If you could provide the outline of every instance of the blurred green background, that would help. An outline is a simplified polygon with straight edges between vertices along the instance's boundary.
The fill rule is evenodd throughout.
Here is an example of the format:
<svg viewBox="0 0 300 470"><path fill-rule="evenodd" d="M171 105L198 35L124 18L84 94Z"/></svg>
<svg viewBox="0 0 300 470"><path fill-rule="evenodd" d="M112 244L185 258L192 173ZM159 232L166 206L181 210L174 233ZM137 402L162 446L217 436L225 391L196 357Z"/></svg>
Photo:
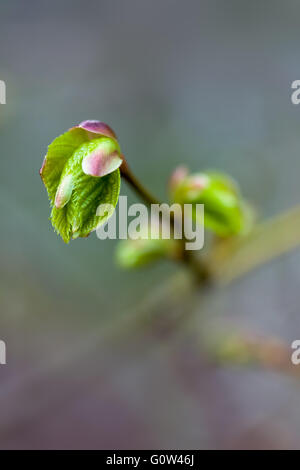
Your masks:
<svg viewBox="0 0 300 470"><path fill-rule="evenodd" d="M239 182L245 196L255 205L261 218L269 216L300 202L300 107L291 104L291 82L300 78L299 20L300 4L296 1L186 0L111 0L53 0L1 1L0 30L0 79L7 83L7 105L0 105L0 203L1 207L0 254L0 339L7 341L7 366L0 366L0 448L274 448L299 447L300 418L299 384L275 373L210 365L198 346L203 322L212 321L215 327L238 328L280 338L288 345L300 337L299 300L299 251L280 259L204 299L186 297L164 288L180 267L167 263L137 272L122 272L113 262L116 241L99 241L95 235L65 245L51 228L49 203L38 173L49 142L65 130L85 119L99 119L111 125L118 135L125 156L139 178L161 198L166 198L166 182L175 165L183 163L193 170L215 168L232 174ZM168 330L168 317L186 310L186 320ZM135 202L136 196L123 184L120 192Z"/></svg>

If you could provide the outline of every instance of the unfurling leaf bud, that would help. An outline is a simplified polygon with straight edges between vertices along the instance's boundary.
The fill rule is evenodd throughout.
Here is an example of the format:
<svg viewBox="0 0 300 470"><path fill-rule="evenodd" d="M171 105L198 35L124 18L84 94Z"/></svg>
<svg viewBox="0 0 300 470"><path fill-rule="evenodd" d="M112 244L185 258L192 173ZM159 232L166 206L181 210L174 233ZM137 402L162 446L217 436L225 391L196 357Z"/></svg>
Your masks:
<svg viewBox="0 0 300 470"><path fill-rule="evenodd" d="M204 225L219 235L224 236L239 234L249 230L251 216L250 215L251 211L240 195L239 188L233 179L224 174L211 171L207 171L193 174L184 173L181 167L175 170L170 180L170 196L172 201L181 204L204 204ZM192 214L196 220L196 209Z"/></svg>
<svg viewBox="0 0 300 470"><path fill-rule="evenodd" d="M119 168L121 161L119 153L116 149L115 142L110 139L100 139L100 140L96 148L89 153L82 161L82 169L85 174L97 177L101 177L106 175L110 173Z"/></svg>
<svg viewBox="0 0 300 470"><path fill-rule="evenodd" d="M114 131L107 125L98 121L85 121L57 138L49 145L47 154L44 160L40 173L47 190L52 210L50 218L53 226L67 244L71 238L86 237L101 224L105 223L109 215L97 215L96 211L100 204L109 204L115 207L118 201L120 186L120 173L119 168L122 162L120 148Z"/></svg>
<svg viewBox="0 0 300 470"><path fill-rule="evenodd" d="M170 191L173 192L180 184L180 183L184 181L188 174L188 170L186 167L182 166L178 166L174 171L171 176L169 183Z"/></svg>

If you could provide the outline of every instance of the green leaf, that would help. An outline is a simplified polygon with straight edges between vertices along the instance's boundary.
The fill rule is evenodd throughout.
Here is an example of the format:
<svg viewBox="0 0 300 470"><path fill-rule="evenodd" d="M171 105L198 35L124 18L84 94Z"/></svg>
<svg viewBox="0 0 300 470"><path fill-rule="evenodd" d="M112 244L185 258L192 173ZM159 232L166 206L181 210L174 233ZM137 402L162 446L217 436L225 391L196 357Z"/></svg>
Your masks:
<svg viewBox="0 0 300 470"><path fill-rule="evenodd" d="M57 188L60 180L61 174L67 161L81 144L85 142L87 138L84 130L79 128L75 128L56 138L48 147L48 152L46 156L40 174L41 172L42 179L47 189L51 204L54 204L55 197Z"/></svg>
<svg viewBox="0 0 300 470"><path fill-rule="evenodd" d="M120 190L120 174L119 167L122 161L120 155L120 147L112 130L106 125L97 121L84 121L83 123L55 139L49 147L40 172L43 181L46 187L52 209L50 219L55 230L67 244L73 238L86 237L113 214L107 212L103 215L97 215L97 208L101 205L107 204L115 208L117 204Z"/></svg>
<svg viewBox="0 0 300 470"><path fill-rule="evenodd" d="M87 236L100 225L105 223L111 214L107 214L103 216L96 216L97 209L100 204L110 204L114 207L116 207L118 200L120 188L120 173L118 169L116 171L99 179L83 174L78 178L76 189L73 193L69 203L60 209L53 207L50 218L53 226L58 234L59 234L67 244L72 238L85 237Z"/></svg>

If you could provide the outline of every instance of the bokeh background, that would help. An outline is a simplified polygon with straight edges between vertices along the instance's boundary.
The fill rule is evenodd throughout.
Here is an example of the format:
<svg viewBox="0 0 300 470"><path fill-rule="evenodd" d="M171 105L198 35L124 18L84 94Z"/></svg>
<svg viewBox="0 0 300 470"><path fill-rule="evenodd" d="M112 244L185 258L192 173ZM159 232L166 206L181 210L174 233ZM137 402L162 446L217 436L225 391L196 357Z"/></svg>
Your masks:
<svg viewBox="0 0 300 470"><path fill-rule="evenodd" d="M84 119L100 119L110 124L116 130L123 150L136 174L161 198L165 198L167 178L176 164L184 163L193 170L215 168L231 173L239 182L246 197L255 205L261 218L271 216L300 202L300 107L291 104L291 82L300 78L299 18L300 4L295 0L200 0L89 0L24 0L1 1L0 28L0 77L7 85L7 105L0 105L0 198L1 214L0 247L0 338L7 343L7 366L0 366L0 449L92 448L107 449L270 448L299 448L300 423L299 382L267 369L214 365L202 350L203 326L211 323L219 331L247 331L281 339L287 346L300 337L299 284L299 252L293 252L249 274L231 286L217 290L204 298L186 291L186 274L180 267L166 262L137 272L122 272L114 262L115 241L100 241L94 236L65 245L51 228L47 196L38 173L47 145L60 133ZM123 183L121 191L133 201L137 199ZM169 288L175 275L177 286Z"/></svg>

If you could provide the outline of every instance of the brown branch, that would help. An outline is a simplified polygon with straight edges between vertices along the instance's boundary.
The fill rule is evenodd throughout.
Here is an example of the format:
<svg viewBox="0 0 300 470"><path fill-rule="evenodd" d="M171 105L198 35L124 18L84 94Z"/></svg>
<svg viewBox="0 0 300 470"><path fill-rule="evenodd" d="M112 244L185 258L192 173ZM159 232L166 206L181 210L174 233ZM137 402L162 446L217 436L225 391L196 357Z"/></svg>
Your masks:
<svg viewBox="0 0 300 470"><path fill-rule="evenodd" d="M185 244L186 240L182 238L181 248L177 255L176 260L186 265L190 271L194 274L194 278L196 279L197 283L202 284L208 282L209 273L207 269L205 264L195 260L191 253L185 250ZM155 204L161 205L162 203L151 194L139 181L132 172L128 164L124 155L121 155L123 161L120 167L121 175L134 190L148 206ZM173 212L171 212L167 215L170 217L171 230L173 234L175 227L177 223L182 225L182 218L177 219Z"/></svg>
<svg viewBox="0 0 300 470"><path fill-rule="evenodd" d="M227 284L231 282L259 266L279 256L300 246L300 206L297 206L284 213L258 225L249 235L242 237L232 237L225 239L218 240L206 258L196 258L193 253L188 252L184 248L184 239L182 245L182 252L180 257L180 261L187 265L194 274L199 284L205 285L213 281L223 284ZM120 168L122 176L148 205L155 204L160 204L160 202L148 192L133 174L128 165L124 156L122 155L123 162ZM173 231L176 221L174 215L173 213L170 220Z"/></svg>
<svg viewBox="0 0 300 470"><path fill-rule="evenodd" d="M128 165L124 155L121 156L123 161L120 168L121 174L122 176L128 183L137 193L145 202L147 205L156 204L160 204L160 202L149 192L144 187L135 176L132 172Z"/></svg>

